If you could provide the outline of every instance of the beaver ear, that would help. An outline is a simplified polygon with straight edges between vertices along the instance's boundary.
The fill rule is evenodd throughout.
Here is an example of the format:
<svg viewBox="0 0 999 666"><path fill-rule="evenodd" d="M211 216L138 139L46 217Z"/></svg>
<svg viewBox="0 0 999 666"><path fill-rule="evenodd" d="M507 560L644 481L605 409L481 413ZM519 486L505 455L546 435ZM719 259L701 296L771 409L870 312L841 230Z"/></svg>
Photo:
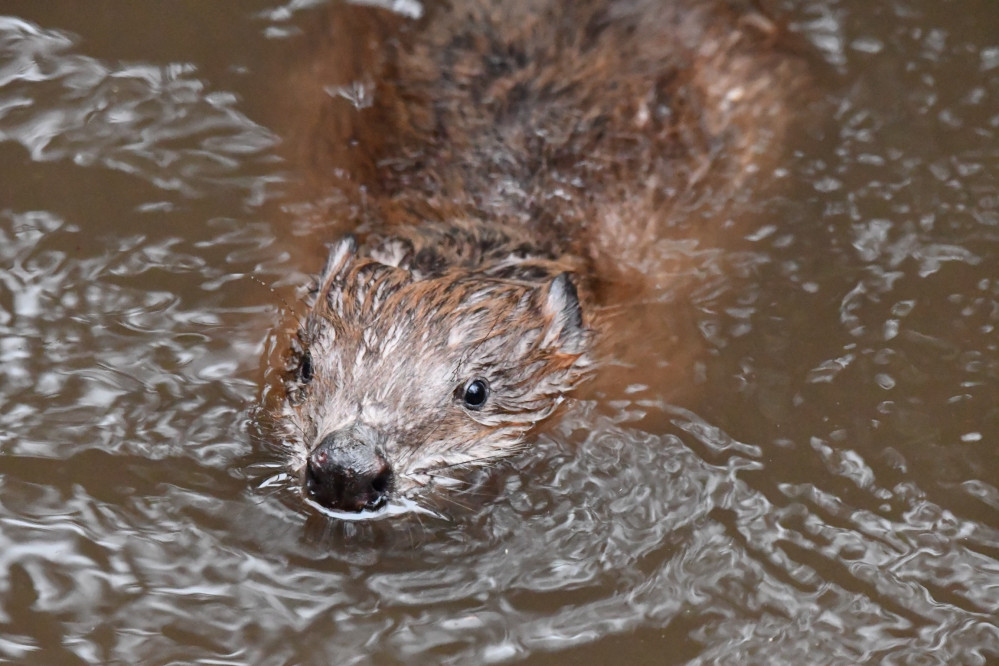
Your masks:
<svg viewBox="0 0 999 666"><path fill-rule="evenodd" d="M543 311L552 322L548 335L558 340L566 353L583 353L586 341L587 332L583 325L582 309L579 302L577 290L568 273L561 273L546 284L542 292Z"/></svg>
<svg viewBox="0 0 999 666"><path fill-rule="evenodd" d="M348 234L329 246L330 252L320 276L320 284L327 285L333 280L344 275L356 256L358 248L357 240L352 234Z"/></svg>

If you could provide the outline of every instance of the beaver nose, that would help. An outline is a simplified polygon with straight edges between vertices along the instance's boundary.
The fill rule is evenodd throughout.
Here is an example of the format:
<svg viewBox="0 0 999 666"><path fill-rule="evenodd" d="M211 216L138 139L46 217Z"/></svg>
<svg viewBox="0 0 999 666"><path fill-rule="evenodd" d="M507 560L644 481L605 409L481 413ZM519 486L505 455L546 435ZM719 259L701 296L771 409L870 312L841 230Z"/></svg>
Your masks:
<svg viewBox="0 0 999 666"><path fill-rule="evenodd" d="M364 441L351 431L337 431L326 436L309 456L307 461L306 482L308 491L318 503L332 509L354 512L377 509L385 503L393 482L391 466L373 445Z"/></svg>

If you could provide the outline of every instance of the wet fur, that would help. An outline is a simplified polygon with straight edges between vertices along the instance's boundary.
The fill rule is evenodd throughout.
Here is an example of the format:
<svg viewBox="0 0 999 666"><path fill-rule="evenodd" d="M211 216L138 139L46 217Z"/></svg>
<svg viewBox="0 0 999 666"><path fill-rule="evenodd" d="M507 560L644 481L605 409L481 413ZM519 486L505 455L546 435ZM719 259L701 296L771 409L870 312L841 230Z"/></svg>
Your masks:
<svg viewBox="0 0 999 666"><path fill-rule="evenodd" d="M636 265L667 219L692 200L730 199L750 174L774 162L786 124L787 100L795 78L793 61L767 45L776 27L749 3L633 0L576 2L459 0L429 5L426 17L413 22L377 9L341 5L329 14L329 38L341 41L340 55L309 70L326 92L351 83L354 94L318 95L316 116L305 124L305 160L336 194L326 214L356 233L333 246L294 345L284 422L300 466L326 433L361 423L394 469L394 494L410 495L449 475L455 467L484 464L519 451L532 427L552 414L568 392L592 371L592 310L599 300L599 285L624 264ZM467 410L455 392L475 376L489 379L492 397L482 410ZM307 354L311 379L302 376Z"/></svg>
<svg viewBox="0 0 999 666"><path fill-rule="evenodd" d="M389 263L388 254L372 251L381 258L358 257L355 239L347 236L333 251L298 339L297 364L309 352L311 381L305 382L300 374L289 382L287 418L308 451L314 449L326 434L362 423L372 434L373 443L392 464L397 494L430 485L439 474L463 465L482 464L516 451L528 430L551 414L590 367L587 351L590 331L583 326L575 289L563 273L539 283L539 272L557 269L557 262L540 262L513 254L480 263L474 268L432 261L429 272L414 266L411 253L397 253ZM464 408L458 393L468 380L483 377L489 382L490 400L478 411ZM524 266L530 279L517 279L516 268ZM510 335L510 325L517 326L517 336Z"/></svg>

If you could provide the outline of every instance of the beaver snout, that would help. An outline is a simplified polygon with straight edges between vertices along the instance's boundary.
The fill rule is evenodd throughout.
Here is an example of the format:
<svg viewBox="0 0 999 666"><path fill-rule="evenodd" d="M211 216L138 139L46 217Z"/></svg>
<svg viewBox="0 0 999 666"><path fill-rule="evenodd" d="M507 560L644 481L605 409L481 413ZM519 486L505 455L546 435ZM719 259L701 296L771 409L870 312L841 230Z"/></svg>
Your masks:
<svg viewBox="0 0 999 666"><path fill-rule="evenodd" d="M354 429L346 429L327 434L308 457L306 475L306 486L309 493L319 504L332 509L353 512L378 509L385 503L393 484L393 471L370 438Z"/></svg>

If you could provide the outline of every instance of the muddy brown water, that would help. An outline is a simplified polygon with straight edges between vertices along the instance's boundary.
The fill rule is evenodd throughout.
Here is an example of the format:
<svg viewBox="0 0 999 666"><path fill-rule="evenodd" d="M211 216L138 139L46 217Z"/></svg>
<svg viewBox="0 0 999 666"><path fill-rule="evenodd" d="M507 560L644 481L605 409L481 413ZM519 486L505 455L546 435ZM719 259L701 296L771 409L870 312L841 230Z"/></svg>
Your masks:
<svg viewBox="0 0 999 666"><path fill-rule="evenodd" d="M615 396L581 399L527 453L501 468L448 516L353 523L326 521L297 503L258 405L274 398L271 363L288 317L280 298L292 301L317 265L296 255L300 237L323 234L313 221L288 225L286 187L297 176L281 157L271 81L300 49L318 3L256 0L156 3L0 1L0 659L18 663L532 663L975 664L999 662L999 8L992 0L785 1L779 12L824 65L815 76L828 116L794 136L774 194L754 200L751 229L682 249L700 256L681 299L667 290L648 309L664 330L677 315L704 351L691 363L690 390L665 396L637 383ZM650 366L670 368L669 352L650 343ZM247 273L274 287L279 297L243 277Z"/></svg>

